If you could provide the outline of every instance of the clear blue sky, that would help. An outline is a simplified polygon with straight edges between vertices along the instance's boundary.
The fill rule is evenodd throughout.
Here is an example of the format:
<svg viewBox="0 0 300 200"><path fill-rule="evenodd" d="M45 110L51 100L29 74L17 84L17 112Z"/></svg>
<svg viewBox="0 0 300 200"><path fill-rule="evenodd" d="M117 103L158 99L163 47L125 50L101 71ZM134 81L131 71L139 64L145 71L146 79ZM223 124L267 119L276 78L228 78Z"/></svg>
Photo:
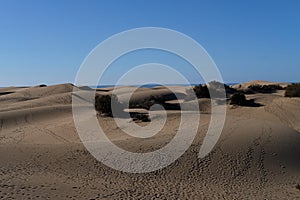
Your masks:
<svg viewBox="0 0 300 200"><path fill-rule="evenodd" d="M225 82L241 82L256 79L262 79L274 81L300 81L300 1L281 1L269 0L247 1L232 1L228 0L218 1L203 1L199 0L191 1L161 0L116 1L110 0L89 1L63 0L0 0L0 86L17 85L34 85L42 83L50 84L68 82L74 82L76 73L80 65L89 52L99 43L112 35L125 30L140 27L155 26L173 29L186 34L198 41L208 52L212 57L222 73Z"/></svg>

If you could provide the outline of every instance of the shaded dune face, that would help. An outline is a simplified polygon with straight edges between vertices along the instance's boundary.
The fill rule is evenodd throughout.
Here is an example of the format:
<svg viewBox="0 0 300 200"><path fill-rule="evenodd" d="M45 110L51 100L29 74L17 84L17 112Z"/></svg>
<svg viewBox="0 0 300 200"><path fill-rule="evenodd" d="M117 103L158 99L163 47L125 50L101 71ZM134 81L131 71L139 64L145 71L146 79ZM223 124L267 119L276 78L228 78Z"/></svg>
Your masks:
<svg viewBox="0 0 300 200"><path fill-rule="evenodd" d="M111 169L95 159L85 148L78 137L73 121L71 99L74 85L69 84L63 84L45 87L19 88L0 88L0 195L3 199L14 198L18 199L39 198L64 199L68 198L81 199L118 199L122 198L149 199L153 198L162 199L252 199L256 198L263 199L300 199L300 191L296 187L300 179L300 129L299 125L300 117L300 98L285 98L281 91L270 94L255 94L247 95L247 99L254 99L263 106L257 107L244 107L228 106L226 122L221 137L212 152L206 157L198 160L198 153L209 125L210 119L210 99L198 99L201 112L198 133L192 145L183 156L166 168L154 172L143 174L129 174ZM129 136L120 130L112 118L108 117L98 117L99 123L111 141L120 147L132 152L151 152L164 146L175 136L180 120L180 110L171 109L167 111L168 117L167 122L162 130L156 135L150 138L140 139ZM176 104L185 97L185 87L177 87L173 89L178 93L179 100L174 98L174 94L164 87L151 88L139 88L131 98L132 102L140 102L152 95L157 97L170 104ZM126 87L119 87L116 92L120 101L128 97ZM97 91L98 95L111 94L111 88L105 88ZM142 127L145 122L138 122Z"/></svg>

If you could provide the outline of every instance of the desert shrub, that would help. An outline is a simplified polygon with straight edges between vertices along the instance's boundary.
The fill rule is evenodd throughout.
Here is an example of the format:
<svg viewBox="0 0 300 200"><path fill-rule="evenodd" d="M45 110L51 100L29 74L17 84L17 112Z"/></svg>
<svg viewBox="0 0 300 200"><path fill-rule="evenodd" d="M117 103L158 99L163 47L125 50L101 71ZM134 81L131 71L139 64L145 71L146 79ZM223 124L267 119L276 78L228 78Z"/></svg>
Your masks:
<svg viewBox="0 0 300 200"><path fill-rule="evenodd" d="M122 111L122 107L119 101L118 100L117 96L113 95L96 95L95 98L95 108L97 112L106 116L112 116L112 107L113 105L116 110Z"/></svg>
<svg viewBox="0 0 300 200"><path fill-rule="evenodd" d="M185 101L190 101L195 99L193 95L194 94L194 90L192 89L186 89L186 96L184 98Z"/></svg>
<svg viewBox="0 0 300 200"><path fill-rule="evenodd" d="M209 91L213 93L215 97L220 98L224 98L224 94L223 93L225 89L225 95L226 99L230 94L233 94L237 92L237 90L227 85L228 84L221 83L217 81L211 81L210 83L209 81L208 87Z"/></svg>
<svg viewBox="0 0 300 200"><path fill-rule="evenodd" d="M187 95L185 99L186 100L193 100L192 97L192 95L193 91L197 98L209 98L211 97L210 92L212 92L213 93L215 97L224 97L223 93L222 95L222 90L225 89L226 96L228 96L228 94L232 94L236 92L236 90L223 83L222 83L215 81L210 81L207 87L207 85L200 85L202 84L193 87L193 90L190 89L186 91Z"/></svg>
<svg viewBox="0 0 300 200"><path fill-rule="evenodd" d="M197 98L210 98L210 97L209 91L207 85L203 85L199 84L201 85L196 86L195 85L193 89Z"/></svg>
<svg viewBox="0 0 300 200"><path fill-rule="evenodd" d="M191 89L186 89L186 96L184 98L185 101L190 101L195 99L198 98L194 96L195 94L194 88L189 88Z"/></svg>
<svg viewBox="0 0 300 200"><path fill-rule="evenodd" d="M194 92L197 98L210 98L210 96L209 91L207 85L203 85L199 84L199 85L193 87L193 92ZM192 91L188 91L191 92L192 92Z"/></svg>
<svg viewBox="0 0 300 200"><path fill-rule="evenodd" d="M296 187L296 189L300 190L300 184L297 184Z"/></svg>
<svg viewBox="0 0 300 200"><path fill-rule="evenodd" d="M238 92L238 90L227 85L225 85L225 88L226 96L229 96L229 94L233 94Z"/></svg>
<svg viewBox="0 0 300 200"><path fill-rule="evenodd" d="M224 83L223 83L216 81L211 81L210 83L209 81L209 85L208 83L210 89L212 89L219 90L224 88L226 92L228 91L232 92L236 92L236 89L233 88Z"/></svg>
<svg viewBox="0 0 300 200"><path fill-rule="evenodd" d="M300 97L300 83L294 83L292 84L287 86L285 92L285 97Z"/></svg>
<svg viewBox="0 0 300 200"><path fill-rule="evenodd" d="M213 89L215 89L228 88L229 86L223 83L216 81L212 81L208 83L209 87Z"/></svg>
<svg viewBox="0 0 300 200"><path fill-rule="evenodd" d="M218 90L219 89L220 89L224 88L227 92L227 90L233 91L235 91L237 90L233 88L224 83L223 83L216 81L212 81L208 84L210 89L211 88Z"/></svg>
<svg viewBox="0 0 300 200"><path fill-rule="evenodd" d="M159 101L159 98L151 95L150 97L146 98L145 99L141 101L135 102L130 101L129 104L129 108L142 108L148 110L152 107L150 106L152 106L157 103L162 103L160 99Z"/></svg>
<svg viewBox="0 0 300 200"><path fill-rule="evenodd" d="M148 115L148 114L143 113L139 113L137 114L132 118L135 120L139 120L143 122L150 122L151 121Z"/></svg>
<svg viewBox="0 0 300 200"><path fill-rule="evenodd" d="M155 104L159 104L163 106L164 107L169 106L170 108L169 104L165 103L166 101L171 100L177 99L176 95L172 93L173 94L164 95L160 95L154 96L152 95L145 99L140 101L130 101L129 104L129 108L142 108L148 110Z"/></svg>
<svg viewBox="0 0 300 200"><path fill-rule="evenodd" d="M248 104L248 102L245 95L242 93L234 93L236 94L232 95L230 103L232 105L247 106Z"/></svg>
<svg viewBox="0 0 300 200"><path fill-rule="evenodd" d="M253 85L250 85L248 88L255 92L262 93L272 93L277 91L275 90L282 90L283 88L279 85L262 85L257 84Z"/></svg>
<svg viewBox="0 0 300 200"><path fill-rule="evenodd" d="M186 94L185 101L195 100L193 99L196 95L197 98L210 98L210 95L209 90L207 86L208 85L202 85L200 84L195 86L191 89L186 90L187 96Z"/></svg>

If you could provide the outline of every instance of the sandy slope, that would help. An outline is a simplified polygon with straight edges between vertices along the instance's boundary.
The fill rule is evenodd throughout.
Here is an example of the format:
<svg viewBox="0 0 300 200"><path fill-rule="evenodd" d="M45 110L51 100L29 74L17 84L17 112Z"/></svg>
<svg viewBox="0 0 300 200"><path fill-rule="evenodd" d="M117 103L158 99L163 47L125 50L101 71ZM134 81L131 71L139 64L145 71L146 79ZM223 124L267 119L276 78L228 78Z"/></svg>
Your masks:
<svg viewBox="0 0 300 200"><path fill-rule="evenodd" d="M258 107L228 107L228 114L223 132L217 145L209 156L201 160L196 157L210 120L209 108L202 113L197 137L191 147L182 157L167 168L155 172L144 174L129 174L113 170L100 163L90 155L81 143L74 127L71 108L71 94L73 86L69 84L63 84L54 86L29 88L15 88L1 89L1 92L11 91L13 93L0 95L0 199L47 199L125 199L129 198L142 199L279 199L300 199L300 190L296 189L296 184L300 184L300 98L284 98L282 93L248 95L248 98L253 98L264 106ZM136 152L152 151L161 147L171 140L176 132L181 114L177 111L168 111L168 121L160 133L152 138L142 140L130 137L117 128L113 119L100 117L99 122L107 133L109 138L122 148ZM150 95L168 95L169 91L162 88L154 89L141 89L133 96L137 100L141 100ZM119 89L118 94L126 96L126 87ZM176 88L177 93L184 94L185 88ZM201 99L200 104L208 106L207 100ZM98 93L110 93L103 90Z"/></svg>

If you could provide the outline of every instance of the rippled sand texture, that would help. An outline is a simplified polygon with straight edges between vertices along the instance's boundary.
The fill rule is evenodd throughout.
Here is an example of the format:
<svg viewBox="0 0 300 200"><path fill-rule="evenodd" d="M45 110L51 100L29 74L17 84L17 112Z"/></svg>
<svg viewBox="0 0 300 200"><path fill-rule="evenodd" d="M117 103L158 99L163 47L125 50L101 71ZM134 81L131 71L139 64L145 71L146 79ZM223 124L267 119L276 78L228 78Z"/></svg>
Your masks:
<svg viewBox="0 0 300 200"><path fill-rule="evenodd" d="M46 87L18 88L13 87L0 89L0 199L122 199L132 198L137 199L300 199L300 190L296 187L300 182L300 98L285 98L282 91L271 94L257 94L247 95L247 99L253 99L264 106L256 107L244 107L228 106L226 123L219 142L208 156L201 160L197 158L199 150L210 120L209 105L205 99L200 100L200 106L202 111L198 134L193 144L184 155L168 167L155 172L144 174L130 174L117 171L103 165L90 155L81 142L75 129L72 114L71 98L73 87L70 83ZM180 119L180 111L168 111L168 119L166 125L159 134L151 138L140 140L131 137L123 133L116 125L112 118L99 117L99 122L111 140L122 148L132 151L152 151L166 144L176 133ZM152 89L142 89L135 94L135 100L143 99L148 95L169 94L166 90L160 87ZM126 93L126 87L119 88L120 100ZM175 87L176 91L184 96L185 87ZM98 94L109 93L109 89L102 89ZM139 125L146 125L139 121Z"/></svg>

